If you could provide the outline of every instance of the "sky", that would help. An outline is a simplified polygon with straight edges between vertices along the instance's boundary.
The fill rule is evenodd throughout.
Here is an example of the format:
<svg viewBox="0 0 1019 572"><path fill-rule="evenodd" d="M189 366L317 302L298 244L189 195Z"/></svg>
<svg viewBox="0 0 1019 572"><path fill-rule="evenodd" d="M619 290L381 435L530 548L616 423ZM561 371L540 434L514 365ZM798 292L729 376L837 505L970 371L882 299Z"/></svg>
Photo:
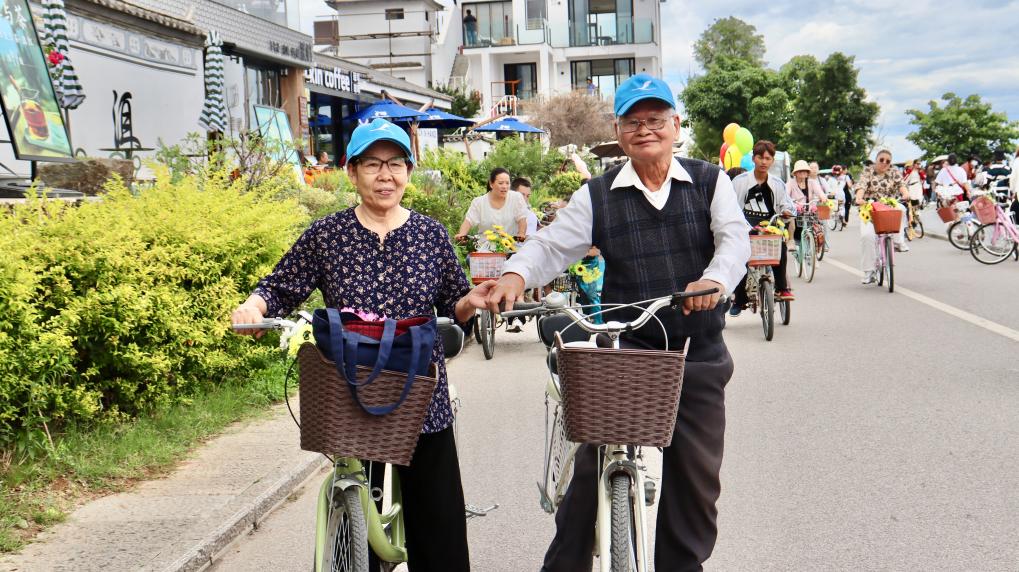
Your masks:
<svg viewBox="0 0 1019 572"><path fill-rule="evenodd" d="M710 2L688 0L669 0L662 4L663 70L666 79L677 93L682 90L689 76L704 73L693 58L693 43L715 19L735 16L755 26L767 45L764 61L775 70L795 55L810 54L822 61L836 50L855 57L859 73L858 82L882 108L874 134L880 143L889 147L898 161L920 156L920 150L905 138L912 129L906 109L928 109L928 102L951 90L962 97L975 93L992 104L994 111L1004 112L1013 120L1019 120L1019 61L1016 50L1019 45L1019 1L973 0L963 3L874 0L838 1L824 3L801 1L752 2L741 0Z"/></svg>

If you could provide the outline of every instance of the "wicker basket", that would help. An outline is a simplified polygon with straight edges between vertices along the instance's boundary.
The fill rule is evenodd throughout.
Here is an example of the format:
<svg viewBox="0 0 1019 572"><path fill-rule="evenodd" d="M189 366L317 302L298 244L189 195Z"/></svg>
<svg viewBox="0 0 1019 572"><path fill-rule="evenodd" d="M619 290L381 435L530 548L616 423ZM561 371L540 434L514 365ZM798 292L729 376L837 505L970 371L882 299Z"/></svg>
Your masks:
<svg viewBox="0 0 1019 572"><path fill-rule="evenodd" d="M992 224L996 222L997 218L997 212L994 201L985 196L974 200L971 205L971 209L978 219L981 224Z"/></svg>
<svg viewBox="0 0 1019 572"><path fill-rule="evenodd" d="M685 352L578 347L564 347L558 332L556 338L559 376L562 384L565 426L568 440L579 443L614 444L665 447L671 444L681 395L685 357Z"/></svg>
<svg viewBox="0 0 1019 572"><path fill-rule="evenodd" d="M902 212L894 208L890 208L886 210L872 210L871 215L873 225L876 234L894 234L900 232L902 220Z"/></svg>
<svg viewBox="0 0 1019 572"><path fill-rule="evenodd" d="M780 264L782 236L776 235L751 235L751 256L748 262L749 266L773 266Z"/></svg>
<svg viewBox="0 0 1019 572"><path fill-rule="evenodd" d="M498 280L502 273L503 267L508 256L503 253L479 252L474 252L469 255L470 271L473 283L478 284L490 280Z"/></svg>
<svg viewBox="0 0 1019 572"><path fill-rule="evenodd" d="M325 359L314 344L306 343L299 348L298 359L300 378L300 437L302 449L328 454L407 466L411 461L437 381L434 364L432 368L433 377L417 376L406 401L392 413L382 416L369 415L354 401L345 379L337 373L334 362ZM359 397L368 407L393 403L399 399L407 373L384 371L376 380L359 389ZM367 375L372 369L358 366L359 375Z"/></svg>
<svg viewBox="0 0 1019 572"><path fill-rule="evenodd" d="M952 223L958 219L958 212L954 207L950 206L945 206L937 209L937 213L940 219L945 223Z"/></svg>
<svg viewBox="0 0 1019 572"><path fill-rule="evenodd" d="M829 220L831 216L831 207L827 205L817 205L817 218L820 220Z"/></svg>

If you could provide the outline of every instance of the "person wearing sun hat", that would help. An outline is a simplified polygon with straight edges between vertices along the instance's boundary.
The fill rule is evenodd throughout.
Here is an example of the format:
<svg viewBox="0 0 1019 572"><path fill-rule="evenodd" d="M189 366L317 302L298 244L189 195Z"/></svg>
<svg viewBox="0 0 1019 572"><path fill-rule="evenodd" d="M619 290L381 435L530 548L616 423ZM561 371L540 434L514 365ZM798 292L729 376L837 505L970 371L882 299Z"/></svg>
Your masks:
<svg viewBox="0 0 1019 572"><path fill-rule="evenodd" d="M627 161L584 184L551 224L531 237L505 265L503 275L489 297L490 309L498 311L519 298L525 288L545 285L596 245L605 262L602 308L688 291L716 288L722 293L731 293L743 276L750 252L749 227L737 202L730 178L717 166L703 161L674 157L672 149L681 127L674 96L666 81L646 74L636 74L620 84L614 96L615 132ZM734 367L722 335L725 308L719 305L719 293L689 299L681 310L664 310L656 314L667 333L668 347L675 348L690 340L681 398L672 444L663 451L663 473L656 534L655 565L658 570L697 570L711 554L717 534L716 516L725 422L724 389ZM597 446L585 444L576 453L573 477L556 515L557 533L546 553L542 571L592 570L597 498ZM666 337L659 327L646 327L622 335L621 347L666 349ZM640 315L640 310L629 307L605 311L604 320L632 321Z"/></svg>
<svg viewBox="0 0 1019 572"><path fill-rule="evenodd" d="M314 290L321 290L326 307L351 310L361 315L373 314L399 320L421 316L453 317L465 329L478 308L484 308L491 282L471 289L443 224L399 205L414 165L409 136L403 129L383 119L376 119L355 129L346 148L347 172L359 195L361 204L314 221L242 305L233 312L232 321L237 324L259 323L266 316L287 316L301 305ZM467 572L470 568L463 495L442 344L439 335L431 352L438 379L410 466L396 466L401 481L409 569ZM384 474L378 465L370 472L374 482Z"/></svg>

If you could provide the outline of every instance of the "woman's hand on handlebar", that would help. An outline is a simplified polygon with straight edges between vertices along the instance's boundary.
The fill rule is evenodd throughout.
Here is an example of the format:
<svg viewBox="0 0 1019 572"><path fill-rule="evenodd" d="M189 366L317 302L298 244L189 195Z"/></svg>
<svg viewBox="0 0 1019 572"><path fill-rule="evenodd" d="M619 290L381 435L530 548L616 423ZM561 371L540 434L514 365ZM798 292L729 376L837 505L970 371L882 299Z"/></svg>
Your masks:
<svg viewBox="0 0 1019 572"><path fill-rule="evenodd" d="M263 321L263 314L259 308L252 304L244 303L234 310L231 316L231 322L234 324L255 324ZM233 330L237 333L243 335L252 335L259 339L267 330L247 329L243 330Z"/></svg>
<svg viewBox="0 0 1019 572"><path fill-rule="evenodd" d="M713 289L717 289L716 293L688 298L683 299L683 314L688 315L696 311L712 310L716 307L722 295L724 288L720 283L707 279L701 279L687 285L685 292L693 292Z"/></svg>
<svg viewBox="0 0 1019 572"><path fill-rule="evenodd" d="M488 309L488 299L491 291L498 282L494 280L489 280L474 287L466 296L467 303L474 309Z"/></svg>

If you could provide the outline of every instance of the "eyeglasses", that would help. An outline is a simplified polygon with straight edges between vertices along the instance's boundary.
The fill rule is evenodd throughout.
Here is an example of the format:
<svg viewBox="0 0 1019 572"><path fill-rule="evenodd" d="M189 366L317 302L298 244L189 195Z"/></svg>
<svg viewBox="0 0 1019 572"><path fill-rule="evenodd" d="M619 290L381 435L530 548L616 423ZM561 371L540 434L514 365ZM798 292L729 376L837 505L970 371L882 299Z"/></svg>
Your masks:
<svg viewBox="0 0 1019 572"><path fill-rule="evenodd" d="M357 164L365 174L376 174L380 172L383 164L387 165L390 172L394 174L401 174L407 172L409 161L408 157L394 157L384 161L375 157L362 157L357 160Z"/></svg>
<svg viewBox="0 0 1019 572"><path fill-rule="evenodd" d="M890 164L891 162L891 160L886 158L884 159L878 159L878 161L876 162L883 164Z"/></svg>
<svg viewBox="0 0 1019 572"><path fill-rule="evenodd" d="M668 120L667 118L653 117L644 120L628 119L621 120L618 124L620 131L624 133L630 133L638 131L643 123L649 131L657 131L664 128Z"/></svg>

